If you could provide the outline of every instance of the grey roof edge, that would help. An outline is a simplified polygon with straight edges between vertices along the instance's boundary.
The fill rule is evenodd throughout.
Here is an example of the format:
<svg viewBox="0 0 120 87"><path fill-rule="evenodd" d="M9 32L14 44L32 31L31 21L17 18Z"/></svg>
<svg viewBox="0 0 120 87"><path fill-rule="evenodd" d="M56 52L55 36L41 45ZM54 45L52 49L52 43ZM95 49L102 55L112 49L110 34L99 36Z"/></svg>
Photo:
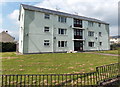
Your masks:
<svg viewBox="0 0 120 87"><path fill-rule="evenodd" d="M83 20L96 22L99 23L108 24L109 26L109 23L103 21L93 18L86 17L77 15L64 12L52 10L44 8L42 8L34 6L23 4L19 5L22 6L23 6L24 9L29 10L38 11L48 13L59 15L70 17L79 19Z"/></svg>
<svg viewBox="0 0 120 87"><path fill-rule="evenodd" d="M8 35L12 38L14 39L16 38L12 36L8 33L4 31L3 30L0 34L4 33Z"/></svg>

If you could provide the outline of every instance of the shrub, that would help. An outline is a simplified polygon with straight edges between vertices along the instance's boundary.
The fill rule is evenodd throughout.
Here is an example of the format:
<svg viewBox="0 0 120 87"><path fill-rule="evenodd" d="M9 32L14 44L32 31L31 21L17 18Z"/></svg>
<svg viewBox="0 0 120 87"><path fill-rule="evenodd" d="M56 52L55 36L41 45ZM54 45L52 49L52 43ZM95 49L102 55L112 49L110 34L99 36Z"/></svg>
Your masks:
<svg viewBox="0 0 120 87"><path fill-rule="evenodd" d="M111 44L110 47L111 50L118 50L120 47L120 43L115 44L117 43L113 44Z"/></svg>
<svg viewBox="0 0 120 87"><path fill-rule="evenodd" d="M0 42L0 52L11 52L16 51L16 44L11 42Z"/></svg>

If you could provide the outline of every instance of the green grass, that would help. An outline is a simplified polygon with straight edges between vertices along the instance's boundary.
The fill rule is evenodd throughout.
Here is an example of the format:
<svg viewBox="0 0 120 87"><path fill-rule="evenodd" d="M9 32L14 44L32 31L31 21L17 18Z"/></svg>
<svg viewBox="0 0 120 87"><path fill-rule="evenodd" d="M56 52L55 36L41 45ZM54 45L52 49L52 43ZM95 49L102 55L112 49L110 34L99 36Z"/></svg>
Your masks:
<svg viewBox="0 0 120 87"><path fill-rule="evenodd" d="M113 54L118 54L118 50L109 50L107 51L97 51L95 52L100 53Z"/></svg>
<svg viewBox="0 0 120 87"><path fill-rule="evenodd" d="M116 63L118 61L118 57L112 56L107 56L94 54L82 53L58 53L44 54L40 54L22 55L15 55L17 54L13 52L10 52L6 53L2 53L2 55L4 58L2 60L2 73L5 74L49 74L53 73L57 74L62 73L76 73L81 72L79 73L90 72L95 71L95 67L98 66L104 65L112 63ZM8 58L11 57L13 58Z"/></svg>

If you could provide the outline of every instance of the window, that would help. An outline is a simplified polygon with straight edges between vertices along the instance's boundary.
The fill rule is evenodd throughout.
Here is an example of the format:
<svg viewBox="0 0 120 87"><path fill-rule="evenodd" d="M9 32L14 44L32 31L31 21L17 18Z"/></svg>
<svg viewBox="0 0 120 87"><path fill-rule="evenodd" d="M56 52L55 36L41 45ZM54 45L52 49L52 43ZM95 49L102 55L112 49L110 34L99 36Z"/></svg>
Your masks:
<svg viewBox="0 0 120 87"><path fill-rule="evenodd" d="M58 21L62 23L66 23L67 22L67 18L62 16L59 16L58 19Z"/></svg>
<svg viewBox="0 0 120 87"><path fill-rule="evenodd" d="M101 23L99 23L98 26L101 27Z"/></svg>
<svg viewBox="0 0 120 87"><path fill-rule="evenodd" d="M88 31L88 36L94 36L94 32L92 31Z"/></svg>
<svg viewBox="0 0 120 87"><path fill-rule="evenodd" d="M102 34L103 33L99 32L99 36L102 36Z"/></svg>
<svg viewBox="0 0 120 87"><path fill-rule="evenodd" d="M44 46L49 46L50 45L49 40L44 40Z"/></svg>
<svg viewBox="0 0 120 87"><path fill-rule="evenodd" d="M49 27L44 27L44 32L49 32Z"/></svg>
<svg viewBox="0 0 120 87"><path fill-rule="evenodd" d="M45 14L44 18L46 19L50 19L50 15L49 14Z"/></svg>
<svg viewBox="0 0 120 87"><path fill-rule="evenodd" d="M93 27L93 22L89 21L88 22L88 26Z"/></svg>
<svg viewBox="0 0 120 87"><path fill-rule="evenodd" d="M76 19L74 19L74 27L78 27L82 28L82 20Z"/></svg>
<svg viewBox="0 0 120 87"><path fill-rule="evenodd" d="M74 29L74 39L83 39L83 30L79 29Z"/></svg>
<svg viewBox="0 0 120 87"><path fill-rule="evenodd" d="M23 13L22 15L22 22L23 20Z"/></svg>
<svg viewBox="0 0 120 87"><path fill-rule="evenodd" d="M94 47L94 42L88 42L88 46L90 47Z"/></svg>
<svg viewBox="0 0 120 87"><path fill-rule="evenodd" d="M67 41L58 41L58 47L67 47Z"/></svg>
<svg viewBox="0 0 120 87"><path fill-rule="evenodd" d="M99 45L102 46L102 42L99 42Z"/></svg>
<svg viewBox="0 0 120 87"><path fill-rule="evenodd" d="M66 35L67 29L63 29L59 28L58 30L58 34L65 35Z"/></svg>

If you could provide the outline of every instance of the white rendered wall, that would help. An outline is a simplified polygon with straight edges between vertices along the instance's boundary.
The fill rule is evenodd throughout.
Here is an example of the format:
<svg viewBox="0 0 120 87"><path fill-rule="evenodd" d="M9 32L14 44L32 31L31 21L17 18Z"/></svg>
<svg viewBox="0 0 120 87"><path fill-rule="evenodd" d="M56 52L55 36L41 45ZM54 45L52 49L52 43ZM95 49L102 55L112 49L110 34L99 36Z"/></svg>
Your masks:
<svg viewBox="0 0 120 87"><path fill-rule="evenodd" d="M40 12L33 11L27 10L23 11L23 9L22 8L21 14L25 14L24 18L22 19L26 21L21 21L20 19L20 26L24 27L23 28L23 32L21 34L21 28L20 31L20 37L19 44L20 42L19 48L19 52L24 53L32 53L49 52L62 52L67 51L74 50L74 29L70 26L72 25L73 27L73 18L67 17L67 23L62 23L58 22L58 15L50 14L50 19L44 19L44 13ZM88 25L88 21L83 20L83 36L85 40L82 42L84 42L83 49L84 51L89 50L108 50L110 49L109 44L109 38L108 40L109 32L107 28L106 30L105 24L101 24L101 27L100 27L97 25L99 24L94 22L94 26L93 27L89 27ZM58 28L63 28L67 29L67 34L65 35L59 35L58 32ZM58 41L67 41L67 47L58 47ZM44 40L49 40L50 42L50 46L44 46ZM91 41L95 43L95 46L93 47L89 47L87 43ZM92 37L88 36L88 31L94 31L94 36ZM44 28L45 26L50 28L49 31L50 32L44 32ZM102 32L102 36L100 38L99 33L100 32ZM102 46L99 46L99 42L102 42ZM23 40L23 44L22 46L21 40ZM52 39L55 37L56 37L56 39ZM97 36L97 40L95 39Z"/></svg>

